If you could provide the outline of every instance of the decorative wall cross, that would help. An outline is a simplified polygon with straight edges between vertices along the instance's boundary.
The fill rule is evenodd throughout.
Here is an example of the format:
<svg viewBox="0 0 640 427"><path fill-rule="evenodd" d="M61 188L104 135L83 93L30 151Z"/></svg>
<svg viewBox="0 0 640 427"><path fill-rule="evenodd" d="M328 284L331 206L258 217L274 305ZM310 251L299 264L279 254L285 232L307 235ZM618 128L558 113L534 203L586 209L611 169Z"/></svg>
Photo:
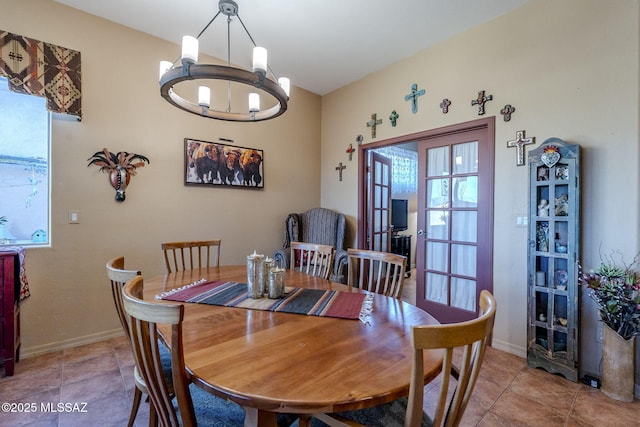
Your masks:
<svg viewBox="0 0 640 427"><path fill-rule="evenodd" d="M484 115L485 113L485 103L493 99L492 95L489 95L485 96L485 91L483 90L478 92L478 95L476 99L471 101L471 105L473 106L478 105L479 107L478 115Z"/></svg>
<svg viewBox="0 0 640 427"><path fill-rule="evenodd" d="M418 90L417 88L417 84L414 83L411 87L411 93L406 95L405 98L404 96L405 101L411 101L412 109L412 113L416 114L418 110L417 98L425 94L425 89Z"/></svg>
<svg viewBox="0 0 640 427"><path fill-rule="evenodd" d="M521 166L525 164L524 157L524 145L535 144L535 137L525 138L525 131L516 131L516 139L507 142L507 147L516 147L517 151L517 166Z"/></svg>
<svg viewBox="0 0 640 427"><path fill-rule="evenodd" d="M382 123L382 119L377 119L377 113L375 113L371 115L371 120L370 120L366 123L367 127L371 127L371 136L372 138L376 138L376 129L377 125Z"/></svg>
<svg viewBox="0 0 640 427"><path fill-rule="evenodd" d="M353 144L349 144L349 146L346 151L349 157L349 161L352 161L352 155L355 150L352 145Z"/></svg>
<svg viewBox="0 0 640 427"><path fill-rule="evenodd" d="M342 181L342 171L347 168L346 167L346 166L341 163L343 162L341 162L338 164L340 165L335 168L339 173L339 181Z"/></svg>
<svg viewBox="0 0 640 427"><path fill-rule="evenodd" d="M451 102L449 99L445 98L444 98L440 104L441 105L439 105L442 110L443 114L447 114L448 113L448 109L451 104Z"/></svg>
<svg viewBox="0 0 640 427"><path fill-rule="evenodd" d="M389 117L390 120L393 128L394 127L397 125L397 119L399 118L399 114L395 111L397 110L393 110Z"/></svg>
<svg viewBox="0 0 640 427"><path fill-rule="evenodd" d="M504 116L504 121L506 122L510 121L512 113L516 111L515 107L514 107L509 104L507 104L500 110L500 114Z"/></svg>

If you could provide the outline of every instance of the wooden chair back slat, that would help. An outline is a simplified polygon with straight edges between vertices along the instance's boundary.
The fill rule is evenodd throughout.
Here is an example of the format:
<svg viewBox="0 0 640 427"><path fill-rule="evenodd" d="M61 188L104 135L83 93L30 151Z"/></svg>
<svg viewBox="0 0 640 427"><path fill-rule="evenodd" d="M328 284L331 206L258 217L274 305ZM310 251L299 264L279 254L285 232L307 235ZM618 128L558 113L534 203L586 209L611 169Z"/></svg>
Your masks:
<svg viewBox="0 0 640 427"><path fill-rule="evenodd" d="M424 392L423 349L444 349L443 372L438 401L433 419L433 426L458 426L467 406L478 377L488 342L494 326L496 310L496 301L490 292L483 290L480 296L480 314L478 318L465 322L453 324L421 326L417 326L412 329L411 342L414 351L414 355L409 398L409 403L405 420L405 426L412 426L419 425L422 417ZM450 380L453 375L457 380L452 396L448 399ZM454 352L455 348L462 349L462 356L456 366L454 362Z"/></svg>
<svg viewBox="0 0 640 427"><path fill-rule="evenodd" d="M372 292L386 295L399 299L402 295L402 291L406 268L406 257L401 255L383 252L351 248L347 250L348 254L348 285Z"/></svg>
<svg viewBox="0 0 640 427"><path fill-rule="evenodd" d="M333 259L335 251L334 246L301 242L291 242L291 254L290 269L300 271L310 275L323 278L328 279L333 267Z"/></svg>
<svg viewBox="0 0 640 427"><path fill-rule="evenodd" d="M213 240L173 242L167 242L161 244L164 255L165 263L168 273L176 271L183 271L188 269L201 268L218 267L220 262L220 253L221 239L215 239Z"/></svg>
<svg viewBox="0 0 640 427"><path fill-rule="evenodd" d="M125 260L123 256L110 259L106 264L107 275L111 283L112 294L117 314L121 324L128 338L130 338L129 324L128 319L124 310L122 299L122 289L127 282L133 278L142 275L140 271L124 269Z"/></svg>
<svg viewBox="0 0 640 427"><path fill-rule="evenodd" d="M184 306L181 304L149 302L142 300L143 282L142 276L138 276L128 282L123 289L123 300L125 311L130 318L132 343L135 360L139 367L140 374L146 382L152 405L151 410L154 411L161 426L196 426L196 419L187 379L183 355L182 324L184 316ZM171 339L170 348L172 368L172 387L168 384L163 371L158 340L161 338L157 328L158 323L171 325ZM172 402L172 390L175 394L180 412L179 418Z"/></svg>

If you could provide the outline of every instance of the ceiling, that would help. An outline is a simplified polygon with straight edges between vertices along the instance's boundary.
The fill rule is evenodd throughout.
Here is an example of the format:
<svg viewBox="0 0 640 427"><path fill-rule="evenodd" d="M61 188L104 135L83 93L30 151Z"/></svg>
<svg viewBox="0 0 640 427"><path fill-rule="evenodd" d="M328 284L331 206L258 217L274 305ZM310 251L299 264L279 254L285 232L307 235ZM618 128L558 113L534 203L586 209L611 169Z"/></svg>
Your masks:
<svg viewBox="0 0 640 427"><path fill-rule="evenodd" d="M395 2L384 0L235 0L239 7L239 16L257 44L268 49L270 66L276 75L290 77L292 84L320 95L326 94L428 47L519 7L529 0L399 0ZM218 0L54 0L63 4L178 44L185 34L197 36L218 10ZM221 14L200 38L200 51L227 60L227 23ZM231 63L251 69L251 41L235 19L231 24ZM176 56L172 58L157 58L173 61L179 57L180 49L176 45Z"/></svg>

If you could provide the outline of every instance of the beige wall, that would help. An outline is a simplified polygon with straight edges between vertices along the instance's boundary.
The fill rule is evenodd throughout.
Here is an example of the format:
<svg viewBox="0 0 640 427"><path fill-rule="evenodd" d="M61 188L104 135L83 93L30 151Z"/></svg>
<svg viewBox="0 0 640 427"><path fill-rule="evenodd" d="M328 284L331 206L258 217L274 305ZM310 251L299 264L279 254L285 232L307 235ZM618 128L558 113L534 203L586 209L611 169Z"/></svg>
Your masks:
<svg viewBox="0 0 640 427"><path fill-rule="evenodd" d="M113 256L124 255L130 268L137 268L150 277L164 272L160 247L162 241L208 238L222 238L222 264L239 264L255 249L268 254L282 245L284 222L287 213L319 206L320 199L320 97L298 88L293 88L288 112L280 118L263 123L239 124L204 119L175 109L160 97L157 77L159 60L179 56L178 46L60 5L50 0L0 0L0 29L79 50L82 58L83 121L54 120L52 126L52 248L28 250L27 266L32 296L21 305L23 356L79 343L120 332L104 270L104 263ZM220 137L233 139L236 145L264 149L265 171L265 191L219 188L187 187L183 185L183 141L185 137L213 141ZM125 203L117 203L107 177L95 167L87 168L87 158L104 147L147 155L152 162L132 178ZM69 209L80 210L80 225L67 224Z"/></svg>
<svg viewBox="0 0 640 427"><path fill-rule="evenodd" d="M322 106L322 205L339 209L347 214L354 230L357 214L357 157L347 163L342 182L338 182L334 166L347 159L344 149L361 133L366 144L372 141L369 129L365 125L373 112L385 121L377 130L377 141L397 136L477 119L477 108L469 105L480 89L494 96L487 106L486 116L496 115L494 214L494 291L499 306L494 333L494 345L523 356L526 350L527 262L527 228L516 228L516 217L528 213L528 167L516 167L516 151L506 146L506 141L514 139L517 130L526 130L526 135L536 137L537 146L551 136L582 145L582 262L589 268L599 263L599 246L605 251L620 249L631 259L638 249L638 148L639 2L635 0L602 1L598 0L533 0L515 11L446 41L323 97ZM595 311L592 301L584 299L582 342L583 369L597 374L600 345L595 343ZM419 99L419 111L414 115L404 97L414 82L427 93ZM506 104L511 104L517 108L510 122L504 122L499 110ZM448 114L443 114L438 106L443 97L453 101ZM394 108L400 116L396 127L392 127L387 118Z"/></svg>
<svg viewBox="0 0 640 427"><path fill-rule="evenodd" d="M515 150L505 147L519 129L536 138L538 145L552 135L583 146L582 217L582 262L587 266L597 265L599 247L633 253L638 250L638 142L639 0L534 0L514 12L453 38L321 98L294 87L288 113L279 119L261 124L235 124L202 119L174 109L158 96L157 61L177 56L178 46L67 8L49 0L0 0L0 28L82 51L84 120L80 122L55 120L53 124L53 193L52 248L28 250L28 267L32 296L22 304L23 353L30 354L119 333L103 268L106 259L122 254L146 275L163 273L159 244L166 240L211 237L223 238L223 264L241 263L245 254L254 249L268 253L282 242L282 221L287 212L300 211L319 204L348 214L351 241L355 241L357 169L357 155L349 162L345 150L359 133L372 142L366 123L374 111L386 121L378 129L378 140L477 119L477 109L469 105L479 89L495 96L487 107L487 115L496 115L494 290L499 306L493 345L524 355L526 343L526 229L515 227L516 216L527 214L527 168L515 166ZM233 138L238 145L265 149L266 190L260 191L184 187L182 183L182 139L188 137L211 141L219 137ZM152 162L134 177L123 204L113 201L114 192L97 168L86 168L87 157L104 147L147 155ZM599 346L595 345L593 305L585 299L582 338L587 371L599 360ZM426 89L415 115L403 98L413 82ZM503 122L497 111L508 102L518 108L511 121ZM80 209L80 225L67 225L68 209ZM441 113L438 104L445 97L454 101L447 116ZM386 118L394 108L401 115L396 128ZM340 183L335 167L340 161L347 165Z"/></svg>

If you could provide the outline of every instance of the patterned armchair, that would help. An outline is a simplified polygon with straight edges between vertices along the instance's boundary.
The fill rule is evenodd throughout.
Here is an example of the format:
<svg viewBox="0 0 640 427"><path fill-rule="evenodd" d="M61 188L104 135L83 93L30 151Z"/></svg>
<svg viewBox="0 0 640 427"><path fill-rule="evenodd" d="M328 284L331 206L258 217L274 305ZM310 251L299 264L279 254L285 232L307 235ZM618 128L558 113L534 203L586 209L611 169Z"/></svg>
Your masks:
<svg viewBox="0 0 640 427"><path fill-rule="evenodd" d="M284 268L290 268L290 242L295 241L329 245L335 247L334 265L330 276L330 280L343 283L346 279L347 253L344 247L346 220L344 215L326 208L314 208L302 213L293 213L288 215L285 222L285 242L282 249L275 251L273 255L276 264Z"/></svg>

